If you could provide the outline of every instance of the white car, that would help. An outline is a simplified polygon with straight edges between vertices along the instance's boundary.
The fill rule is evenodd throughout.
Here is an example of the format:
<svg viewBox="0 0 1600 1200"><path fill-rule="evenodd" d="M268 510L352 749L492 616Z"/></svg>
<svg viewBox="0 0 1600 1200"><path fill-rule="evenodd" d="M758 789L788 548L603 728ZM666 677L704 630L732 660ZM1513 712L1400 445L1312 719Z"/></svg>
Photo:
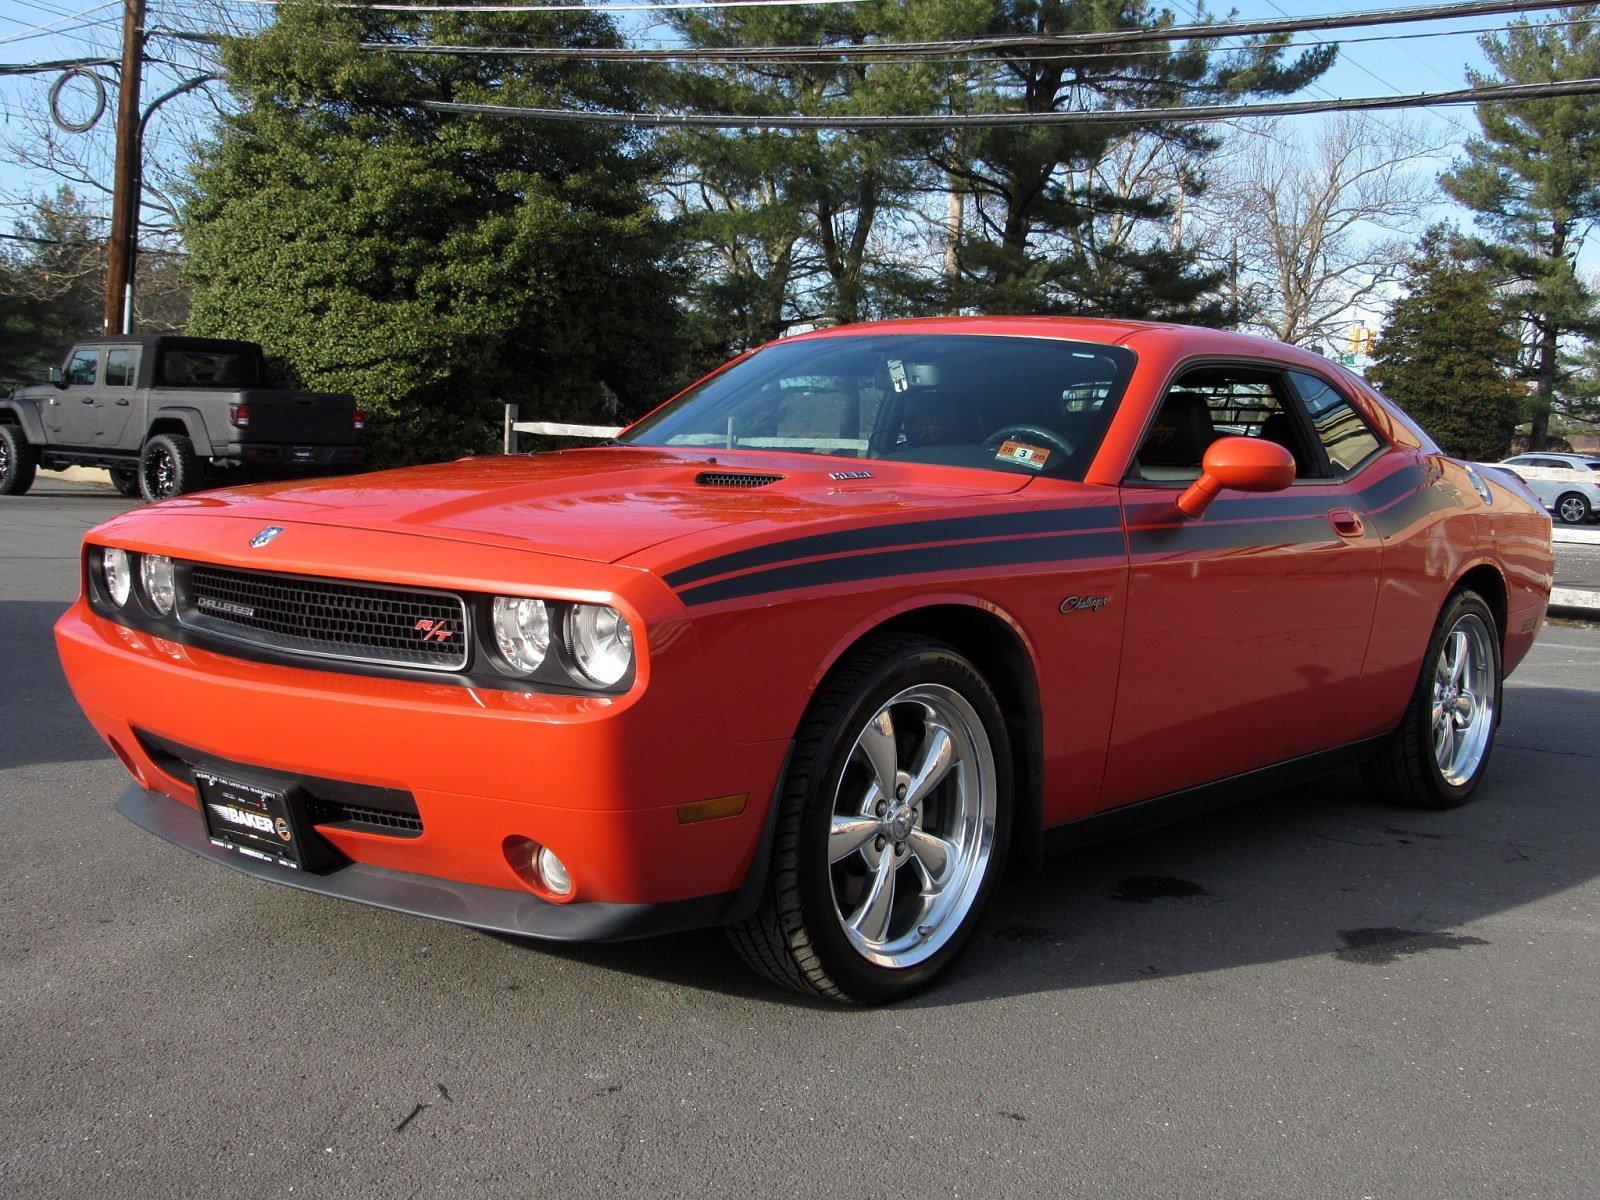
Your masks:
<svg viewBox="0 0 1600 1200"><path fill-rule="evenodd" d="M1574 525L1588 522L1600 508L1600 458L1588 455L1545 452L1534 452L1511 457L1495 465L1509 470L1523 480L1543 505L1562 523Z"/></svg>

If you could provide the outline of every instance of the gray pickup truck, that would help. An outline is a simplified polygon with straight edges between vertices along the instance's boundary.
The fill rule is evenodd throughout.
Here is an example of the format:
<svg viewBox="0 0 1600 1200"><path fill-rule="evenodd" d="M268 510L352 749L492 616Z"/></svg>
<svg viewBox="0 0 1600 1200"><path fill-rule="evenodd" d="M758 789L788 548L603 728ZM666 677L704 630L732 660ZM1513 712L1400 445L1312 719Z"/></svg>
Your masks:
<svg viewBox="0 0 1600 1200"><path fill-rule="evenodd" d="M0 494L21 495L33 484L36 469L57 470L76 465L108 468L120 493L153 501L193 491L222 473L267 477L345 470L360 464L367 455L361 441L366 418L351 396L266 388L262 348L250 342L161 335L86 340L74 346L60 368L51 368L49 383L22 387L0 402Z"/></svg>

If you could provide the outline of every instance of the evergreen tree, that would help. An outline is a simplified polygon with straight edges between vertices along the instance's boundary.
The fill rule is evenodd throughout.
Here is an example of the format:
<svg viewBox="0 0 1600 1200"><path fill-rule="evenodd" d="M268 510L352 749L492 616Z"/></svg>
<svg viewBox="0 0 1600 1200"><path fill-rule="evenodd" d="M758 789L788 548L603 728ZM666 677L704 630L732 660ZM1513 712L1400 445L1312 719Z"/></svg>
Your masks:
<svg viewBox="0 0 1600 1200"><path fill-rule="evenodd" d="M620 44L611 20L594 12L545 16L383 13L298 3L279 8L276 22L256 37L234 40L222 52L239 107L203 152L184 211L196 332L256 339L303 385L353 393L376 414L376 448L390 462L486 449L508 400L545 419L615 420L635 416L663 397L681 372L669 234L646 193L653 165L636 135L608 128L433 113L415 107L419 100L491 101L521 106L638 108L622 68L486 56L414 56L362 53L356 44L373 40L505 44L509 25L535 40L588 47Z"/></svg>
<svg viewBox="0 0 1600 1200"><path fill-rule="evenodd" d="M1370 378L1419 422L1448 454L1474 461L1496 461L1507 454L1526 396L1527 387L1509 376L1519 348L1488 271L1467 257L1458 237L1438 227L1426 235L1418 257L1409 268L1404 295L1393 304L1375 352Z"/></svg>
<svg viewBox="0 0 1600 1200"><path fill-rule="evenodd" d="M1482 135L1467 142L1465 159L1441 179L1445 190L1473 211L1483 235L1477 247L1484 260L1514 294L1527 331L1519 370L1531 384L1531 446L1537 450L1546 444L1552 411L1561 412L1582 397L1569 392L1571 340L1600 335L1594 295L1576 271L1579 252L1600 214L1600 107L1588 96L1482 103L1477 110ZM1505 34L1488 34L1480 41L1493 71L1469 74L1474 85L1567 80L1600 75L1600 5L1588 4L1561 10L1568 21L1516 21Z"/></svg>

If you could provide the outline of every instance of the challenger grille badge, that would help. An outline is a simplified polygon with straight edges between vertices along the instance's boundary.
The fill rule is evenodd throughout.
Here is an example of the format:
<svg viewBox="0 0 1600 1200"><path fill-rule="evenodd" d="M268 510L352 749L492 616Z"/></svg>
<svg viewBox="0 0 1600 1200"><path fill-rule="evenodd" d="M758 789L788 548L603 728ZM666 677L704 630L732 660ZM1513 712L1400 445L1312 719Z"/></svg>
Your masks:
<svg viewBox="0 0 1600 1200"><path fill-rule="evenodd" d="M256 534L251 540L250 545L251 549L258 549L267 545L284 532L283 527L277 526L268 526Z"/></svg>

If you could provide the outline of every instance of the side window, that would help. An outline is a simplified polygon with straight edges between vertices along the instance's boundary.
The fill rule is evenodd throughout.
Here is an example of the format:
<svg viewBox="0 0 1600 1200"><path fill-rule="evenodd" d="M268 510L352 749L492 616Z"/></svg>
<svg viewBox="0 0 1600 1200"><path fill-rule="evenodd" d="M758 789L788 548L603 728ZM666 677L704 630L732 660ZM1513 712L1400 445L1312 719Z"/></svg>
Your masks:
<svg viewBox="0 0 1600 1200"><path fill-rule="evenodd" d="M1313 375L1295 371L1290 374L1300 394L1317 435L1334 470L1341 473L1353 470L1381 449L1384 444L1351 403L1324 381Z"/></svg>
<svg viewBox="0 0 1600 1200"><path fill-rule="evenodd" d="M65 382L70 385L91 385L95 383L99 354L99 350L79 350L72 355L65 374Z"/></svg>
<svg viewBox="0 0 1600 1200"><path fill-rule="evenodd" d="M1205 450L1217 439L1230 436L1260 438L1280 444L1294 456L1298 477L1313 477L1321 473L1320 463L1311 450L1301 423L1292 412L1283 378L1277 372L1233 366L1203 366L1184 372L1169 390L1135 460L1133 477L1153 482L1189 482L1198 477Z"/></svg>
<svg viewBox="0 0 1600 1200"><path fill-rule="evenodd" d="M108 351L105 374L105 385L111 387L128 387L133 385L135 380L136 351L128 348L121 348Z"/></svg>

